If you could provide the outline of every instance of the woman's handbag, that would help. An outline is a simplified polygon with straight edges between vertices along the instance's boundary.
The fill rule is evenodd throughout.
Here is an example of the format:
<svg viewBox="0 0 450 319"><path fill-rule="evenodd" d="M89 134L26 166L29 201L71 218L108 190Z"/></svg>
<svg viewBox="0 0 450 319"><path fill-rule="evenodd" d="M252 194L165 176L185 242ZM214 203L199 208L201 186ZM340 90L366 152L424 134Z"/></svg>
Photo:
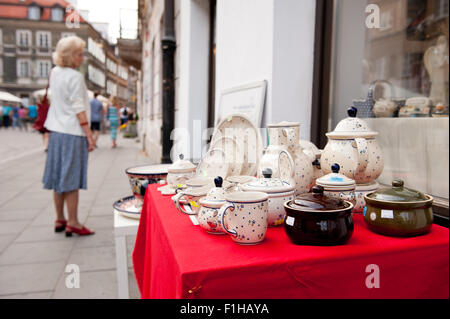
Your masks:
<svg viewBox="0 0 450 319"><path fill-rule="evenodd" d="M47 97L48 93L49 84L50 78L50 74L48 82L43 99L41 101L38 105L37 113L37 117L34 123L33 128L38 131L42 133L46 133L49 132L44 126L47 116L50 105Z"/></svg>

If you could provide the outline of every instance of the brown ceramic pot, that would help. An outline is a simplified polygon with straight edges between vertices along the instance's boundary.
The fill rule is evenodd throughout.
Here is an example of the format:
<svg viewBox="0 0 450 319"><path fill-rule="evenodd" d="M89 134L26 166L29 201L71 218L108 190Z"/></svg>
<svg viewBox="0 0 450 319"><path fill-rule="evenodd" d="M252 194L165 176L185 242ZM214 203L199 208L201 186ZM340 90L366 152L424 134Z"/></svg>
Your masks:
<svg viewBox="0 0 450 319"><path fill-rule="evenodd" d="M346 243L350 238L353 232L354 226L351 211L352 213L353 203L336 198L329 197L323 194L324 189L320 186L313 186L313 193L304 194L297 197L293 200L285 202L284 206L286 213L286 217L284 221L284 225L287 235L294 244L303 245L337 245Z"/></svg>

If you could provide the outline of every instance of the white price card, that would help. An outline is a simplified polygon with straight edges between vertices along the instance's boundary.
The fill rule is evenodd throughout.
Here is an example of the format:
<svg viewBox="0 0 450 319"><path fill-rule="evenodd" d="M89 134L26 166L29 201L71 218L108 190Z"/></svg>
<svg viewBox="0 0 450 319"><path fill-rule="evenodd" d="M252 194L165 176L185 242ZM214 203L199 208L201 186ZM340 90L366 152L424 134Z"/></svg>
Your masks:
<svg viewBox="0 0 450 319"><path fill-rule="evenodd" d="M384 218L388 219L392 219L394 218L393 211L394 210L381 210L381 217Z"/></svg>
<svg viewBox="0 0 450 319"><path fill-rule="evenodd" d="M294 226L295 218L291 216L288 216L286 219L286 223L287 225Z"/></svg>

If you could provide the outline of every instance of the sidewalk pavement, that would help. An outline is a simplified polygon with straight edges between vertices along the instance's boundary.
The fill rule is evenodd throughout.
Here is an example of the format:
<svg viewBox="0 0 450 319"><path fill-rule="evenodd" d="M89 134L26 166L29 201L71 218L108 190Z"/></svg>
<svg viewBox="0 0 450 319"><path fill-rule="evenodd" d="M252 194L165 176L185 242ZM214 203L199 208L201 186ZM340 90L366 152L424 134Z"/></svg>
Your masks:
<svg viewBox="0 0 450 319"><path fill-rule="evenodd" d="M94 236L65 238L64 233L54 233L53 226L55 215L52 198L52 191L42 189L42 182L45 160L41 136L37 133L0 129L0 298L118 298L113 223L113 202L123 197L132 195L125 169L133 165L149 164L149 160L139 149L138 139L125 139L118 133L118 148L112 150L108 134L101 135L98 144L98 148L89 155L88 174L88 190L80 190L79 215L81 222L97 231ZM130 292L130 298L140 298L132 270L131 255L134 246L135 236L127 237ZM77 264L80 269L80 288L66 288L66 279L69 274L64 271L67 264Z"/></svg>

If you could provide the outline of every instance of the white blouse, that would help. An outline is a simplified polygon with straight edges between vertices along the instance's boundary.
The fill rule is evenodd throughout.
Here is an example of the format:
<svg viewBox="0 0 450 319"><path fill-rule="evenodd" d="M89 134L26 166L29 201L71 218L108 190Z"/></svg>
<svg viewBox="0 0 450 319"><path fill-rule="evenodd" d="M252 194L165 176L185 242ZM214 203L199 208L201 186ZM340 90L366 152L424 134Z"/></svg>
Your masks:
<svg viewBox="0 0 450 319"><path fill-rule="evenodd" d="M80 125L77 114L86 111L89 122L89 116L90 112L88 93L84 80L83 75L79 72L71 68L64 68L57 66L52 69L50 77L51 103L44 126L51 131L80 136L86 136Z"/></svg>

